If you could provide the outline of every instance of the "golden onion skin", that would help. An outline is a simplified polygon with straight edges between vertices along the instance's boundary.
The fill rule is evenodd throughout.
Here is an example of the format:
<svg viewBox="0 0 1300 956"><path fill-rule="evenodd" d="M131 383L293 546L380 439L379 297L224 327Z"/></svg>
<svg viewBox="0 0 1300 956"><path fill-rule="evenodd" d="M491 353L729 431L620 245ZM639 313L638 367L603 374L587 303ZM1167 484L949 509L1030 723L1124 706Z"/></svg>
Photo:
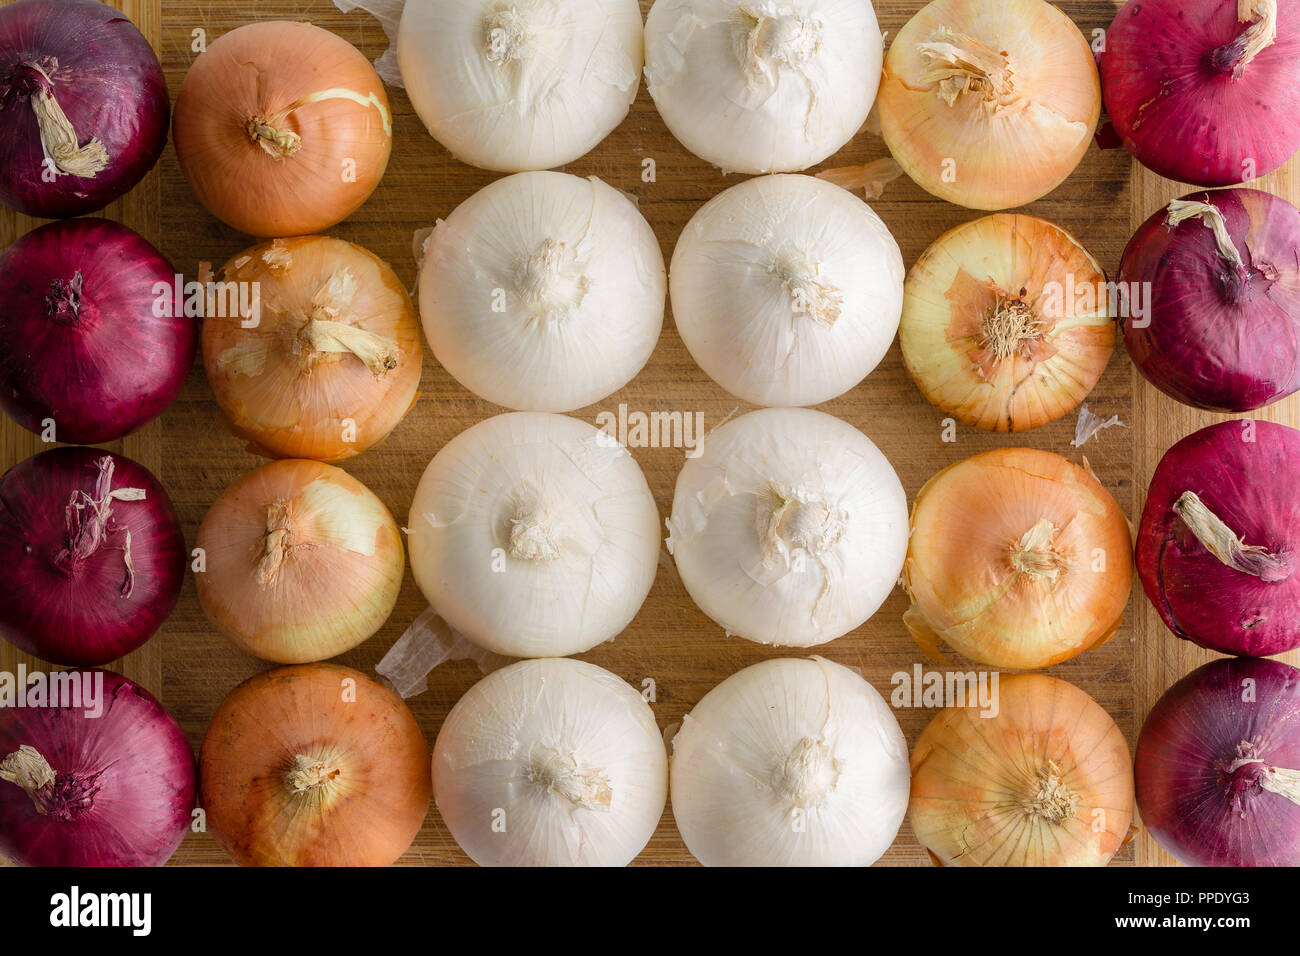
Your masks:
<svg viewBox="0 0 1300 956"><path fill-rule="evenodd" d="M1070 683L1043 674L1004 676L997 687L997 715L983 716L979 707L947 707L933 719L918 740L911 757L912 785L908 816L915 834L937 865L974 866L1104 866L1128 839L1134 805L1134 780L1129 748L1118 726L1090 696Z"/></svg>
<svg viewBox="0 0 1300 956"><path fill-rule="evenodd" d="M1116 336L1106 278L1098 263L1070 233L1045 220L1023 215L997 214L960 225L937 239L920 257L907 276L899 338L905 366L926 399L959 421L988 431L1015 432L1039 427L1074 411L1099 381L1114 350Z"/></svg>
<svg viewBox="0 0 1300 956"><path fill-rule="evenodd" d="M1114 499L1089 471L1054 453L1029 448L997 450L977 455L941 471L922 488L913 506L908 554L903 571L903 585L913 604L903 618L920 647L936 655L940 640L971 660L1002 669L1038 669L1066 660L1110 639L1121 622L1131 588L1133 573L1132 542L1128 522ZM1050 522L1052 532L1042 540L1025 541L1042 522Z"/></svg>
<svg viewBox="0 0 1300 956"><path fill-rule="evenodd" d="M1025 205L1054 190L1073 172L1089 148L1102 111L1100 77L1091 48L1077 26L1061 11L1042 0L935 0L921 9L897 34L887 54L877 103L883 137L895 159L916 183L935 196L973 209L998 210ZM1004 61L1010 79L995 88L982 80L960 93L949 106L938 82L929 78L936 63L919 45L952 40L948 32L976 40Z"/></svg>

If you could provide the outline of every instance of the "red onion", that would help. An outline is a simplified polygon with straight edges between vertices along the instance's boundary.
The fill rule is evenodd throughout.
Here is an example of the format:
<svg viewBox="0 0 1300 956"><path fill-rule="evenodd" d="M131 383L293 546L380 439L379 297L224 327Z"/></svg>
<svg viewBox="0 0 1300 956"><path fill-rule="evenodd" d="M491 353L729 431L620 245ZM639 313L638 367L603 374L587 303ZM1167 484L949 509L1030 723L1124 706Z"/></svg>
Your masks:
<svg viewBox="0 0 1300 956"><path fill-rule="evenodd" d="M1136 563L1146 594L1174 635L1221 653L1254 656L1276 655L1300 646L1300 497L1294 486L1300 463L1300 432L1282 425L1259 421L1230 421L1206 427L1172 446L1153 475L1137 538Z"/></svg>
<svg viewBox="0 0 1300 956"><path fill-rule="evenodd" d="M1125 251L1121 267L1123 288L1151 290L1150 313L1125 319L1124 336L1128 351L1142 374L1165 393L1187 404L1215 411L1242 412L1266 406L1300 389L1300 209L1269 193L1240 188L1190 195L1157 212L1140 227Z"/></svg>
<svg viewBox="0 0 1300 956"><path fill-rule="evenodd" d="M1113 124L1128 149L1147 167L1165 177L1202 186L1233 185L1261 177L1282 165L1300 146L1300 3L1295 0L1130 0L1119 13L1108 32L1100 63L1104 99Z"/></svg>
<svg viewBox="0 0 1300 956"><path fill-rule="evenodd" d="M64 688L58 699L42 706L0 707L0 853L25 866L160 866L172 855L189 827L196 794L195 758L183 730L163 706L143 688L121 675L103 671L73 671L47 677L47 684Z"/></svg>
<svg viewBox="0 0 1300 956"><path fill-rule="evenodd" d="M188 557L180 526L166 492L146 468L125 457L87 448L61 448L44 452L11 468L0 481L0 635L28 653L61 665L96 666L117 659L147 641L176 605Z"/></svg>
<svg viewBox="0 0 1300 956"><path fill-rule="evenodd" d="M0 202L29 215L52 219L96 211L130 190L156 163L166 143L169 118L169 96L159 61L146 39L121 12L94 0L23 0L0 9L0 106L5 118L0 130Z"/></svg>
<svg viewBox="0 0 1300 956"><path fill-rule="evenodd" d="M24 427L60 442L93 444L116 440L158 415L177 396L193 363L198 337L197 321L175 305L173 268L154 247L127 227L102 219L79 219L47 224L27 234L0 256L0 406ZM54 422L54 435L48 434L47 420Z"/></svg>
<svg viewBox="0 0 1300 956"><path fill-rule="evenodd" d="M1300 691L1300 670L1276 660L1218 659L1195 670L1171 687L1157 702L1141 730L1136 751L1136 795L1142 822L1166 850L1186 864L1208 866L1300 866Z"/></svg>

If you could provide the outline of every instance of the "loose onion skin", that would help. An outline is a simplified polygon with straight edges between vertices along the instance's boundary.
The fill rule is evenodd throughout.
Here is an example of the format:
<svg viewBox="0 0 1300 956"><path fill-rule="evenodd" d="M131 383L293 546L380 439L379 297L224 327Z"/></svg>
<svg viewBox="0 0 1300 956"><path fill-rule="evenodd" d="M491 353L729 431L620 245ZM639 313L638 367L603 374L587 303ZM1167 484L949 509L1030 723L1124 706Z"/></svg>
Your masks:
<svg viewBox="0 0 1300 956"><path fill-rule="evenodd" d="M207 317L203 330L203 359L209 382L233 432L250 442L250 450L275 458L303 458L334 462L357 456L387 437L416 401L423 360L418 314L398 277L384 261L359 246L333 238L314 236L265 242L234 257L221 269L220 282L256 283L260 290L260 320L254 328L244 328L242 316Z"/></svg>
<svg viewBox="0 0 1300 956"><path fill-rule="evenodd" d="M1145 166L1164 177L1205 187L1234 185L1263 176L1281 166L1300 146L1300 4L1292 0L1129 0L1110 27L1099 63L1108 113L1126 148ZM1276 40L1251 56L1247 53L1248 33L1266 27L1263 11L1276 7Z"/></svg>
<svg viewBox="0 0 1300 956"><path fill-rule="evenodd" d="M396 603L405 564L399 529L387 509L366 486L340 469L313 461L283 460L267 464L236 479L211 507L199 529L197 544L204 554L205 570L196 576L199 602L216 629L246 652L277 663L307 663L335 656L365 641L384 624Z"/></svg>
<svg viewBox="0 0 1300 956"><path fill-rule="evenodd" d="M1282 198L1252 189L1229 189L1190 195L1156 212L1142 225L1127 246L1121 266L1121 281L1131 288L1140 283L1152 288L1151 315L1141 322L1124 322L1124 340L1135 365L1152 384L1180 402L1212 411L1243 412L1261 408L1300 390L1300 340L1295 331L1300 322L1300 210ZM1204 212L1176 222L1179 207L1190 202ZM1226 249L1216 238L1215 228L1221 220Z"/></svg>
<svg viewBox="0 0 1300 956"><path fill-rule="evenodd" d="M392 118L383 84L364 55L340 37L305 22L265 21L240 27L217 39L194 61L177 97L174 120L174 143L181 168L200 202L223 222L241 231L259 237L297 236L324 231L346 218L367 200L384 174L392 147Z"/></svg>
<svg viewBox="0 0 1300 956"><path fill-rule="evenodd" d="M0 9L0 107L6 118L0 145L0 202L25 214L45 218L62 218L96 211L131 190L156 163L166 144L171 103L158 57L136 27L116 9L94 0L23 0ZM43 147L40 115L46 114L47 142Z"/></svg>
<svg viewBox="0 0 1300 956"><path fill-rule="evenodd" d="M978 706L948 706L933 719L916 743L911 760L912 788L908 817L917 838L939 866L1105 866L1128 839L1134 804L1134 781L1128 746L1117 725L1089 695L1068 682L1041 674L1003 676L996 694L997 714L985 716Z"/></svg>
<svg viewBox="0 0 1300 956"><path fill-rule="evenodd" d="M237 687L217 708L200 753L200 798L213 836L238 864L246 866L388 866L397 860L412 843L427 813L431 792L430 751L413 715L393 692L355 670L333 664L313 664L278 668L258 675Z"/></svg>
<svg viewBox="0 0 1300 956"><path fill-rule="evenodd" d="M1071 234L1050 222L1029 216L998 214L969 222L944 234L928 248L908 273L899 336L905 367L928 401L963 423L989 431L1012 432L1036 428L1074 411L1098 382L1113 352L1116 330L1110 315L1105 276L1097 262Z"/></svg>
<svg viewBox="0 0 1300 956"><path fill-rule="evenodd" d="M0 578L0 635L24 651L60 665L97 666L117 659L143 645L175 608L184 577L187 553L179 521L164 489L147 469L126 457L88 448L57 448L18 463L0 478L0 562L7 570Z"/></svg>
<svg viewBox="0 0 1300 956"><path fill-rule="evenodd" d="M67 706L15 707L0 707L0 853L23 866L162 866L179 845L190 825L196 790L195 758L184 732L167 710L141 686L112 672L74 671L67 678L81 681L83 705L89 682L102 679L101 715L87 716L87 706ZM56 773L52 784L29 791L4 773L16 769L20 780L34 782L22 770L16 755L25 747L33 749L23 755L38 761L24 764L29 771L45 764Z"/></svg>
<svg viewBox="0 0 1300 956"><path fill-rule="evenodd" d="M1090 147L1101 112L1101 87L1092 51L1078 27L1059 9L1041 0L935 0L925 6L897 33L886 57L877 108L883 137L893 156L916 183L935 196L974 209L997 210L1022 206L1051 192L1071 174Z"/></svg>
<svg viewBox="0 0 1300 956"><path fill-rule="evenodd" d="M1142 821L1161 846L1185 864L1196 866L1300 866L1300 791L1296 782L1300 759L1300 670L1278 661L1244 658L1215 660L1195 670L1167 690L1149 714L1139 736L1136 755L1137 802Z"/></svg>
<svg viewBox="0 0 1300 956"><path fill-rule="evenodd" d="M461 847L481 866L624 866L631 862L649 842L663 813L668 787L668 757L652 711L640 693L618 676L587 662L561 658L521 661L491 673L467 692L450 712L439 733L433 755L434 793L439 812ZM503 814L507 830L497 829Z"/></svg>
<svg viewBox="0 0 1300 956"><path fill-rule="evenodd" d="M1166 625L1178 637L1221 653L1258 657L1283 653L1300 647L1300 575L1296 564L1300 559L1300 502L1293 485L1300 454L1300 431L1264 421L1231 421L1209 426L1183 439L1166 453L1153 475L1137 536L1136 562L1145 592Z"/></svg>
<svg viewBox="0 0 1300 956"><path fill-rule="evenodd" d="M908 555L903 571L903 586L913 602L903 619L920 647L936 657L940 639L973 660L998 668L1031 669L1054 665L1110 640L1121 622L1131 587L1133 565L1129 527L1117 503L1090 472L1053 453L1029 448L998 450L977 455L940 472L920 490L913 506Z"/></svg>
<svg viewBox="0 0 1300 956"><path fill-rule="evenodd" d="M96 444L120 439L160 414L180 391L193 362L198 338L197 323L173 307L174 270L161 253L134 231L104 219L77 219L48 224L31 231L0 256L0 379L0 407L22 426L38 434L48 431L47 420L53 420L56 441Z"/></svg>

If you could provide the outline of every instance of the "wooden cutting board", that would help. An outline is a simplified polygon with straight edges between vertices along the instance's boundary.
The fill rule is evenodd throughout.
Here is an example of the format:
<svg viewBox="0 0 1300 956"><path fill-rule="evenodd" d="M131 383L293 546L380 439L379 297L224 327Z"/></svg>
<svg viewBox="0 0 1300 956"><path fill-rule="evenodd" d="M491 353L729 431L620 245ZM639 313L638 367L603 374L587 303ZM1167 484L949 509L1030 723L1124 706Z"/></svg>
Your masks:
<svg viewBox="0 0 1300 956"><path fill-rule="evenodd" d="M942 414L928 404L908 379L896 346L869 379L848 395L819 407L861 428L889 455L911 497L933 473L972 454L1006 445L1041 447L1090 464L1133 521L1139 516L1148 479L1168 446L1216 418L1182 407L1148 387L1120 348L1087 404L1104 418L1116 414L1130 427L1109 429L1081 450L1072 448L1074 416L1026 435L995 436L962 427L954 444L942 441ZM638 685L649 676L657 685L656 715L662 728L676 723L711 687L746 665L791 653L728 637L697 610L666 560L645 606L625 634L583 656ZM427 134L402 91L389 89L396 121L394 153L385 179L368 204L331 232L384 256L412 287L416 274L411 238L497 176L457 162ZM643 87L628 119L590 155L565 170L595 176L636 196L668 259L683 225L704 202L742 177L727 177L685 152L668 133ZM110 447L144 463L160 477L176 504L189 542L210 504L235 477L261 463L224 430L201 369L196 365L180 398L159 421ZM149 644L113 667L158 693L197 746L218 703L238 682L270 666L238 651L212 631L199 607L191 577L172 618ZM374 59L388 45L377 21L363 13L342 14L327 0L114 0L159 50L174 98L199 45L254 19L305 19L336 32ZM1136 584L1126 622L1113 641L1049 671L1087 690L1109 711L1132 745L1145 713L1169 684L1212 655L1175 639L1164 629ZM1146 217L1169 200L1191 190L1139 169L1123 151L1091 151L1067 184L1025 210L1072 230L1113 276L1128 237ZM467 427L503 410L467 393L428 356L419 403L386 443L344 466L379 495L402 523L423 468L444 443ZM104 214L123 221L154 241L187 277L195 277L200 261L220 263L252 242L216 221L194 200L169 147L155 172ZM574 416L591 422L603 410L703 412L709 428L742 407L698 370L669 321L647 368L624 390ZM857 668L888 697L892 676L924 661L900 622L907 601L898 590L865 626L818 651L826 657ZM978 214L934 199L905 179L872 204L892 229L909 266L940 233ZM410 702L431 743L449 709L480 676L474 665L461 661L436 670L428 692ZM425 604L409 575L397 608L385 628L339 661L368 672ZM433 807L404 864L468 864ZM662 515L667 516L683 455L681 449L636 449ZM668 813L637 863L667 865L693 863ZM1083 0L1059 4L1089 37L1108 26L1120 3ZM39 439L5 419L0 425L0 469L42 450ZM227 858L208 834L190 834L174 857L173 864L220 864ZM882 141L864 132L823 167L859 163L885 155ZM905 823L883 864L926 865L927 858ZM877 0L880 25L892 36L921 5L919 1ZM1173 861L1142 834L1118 855L1117 864L1161 864ZM1300 202L1300 160L1261 185ZM8 245L36 222L0 210L0 241ZM895 713L913 743L934 712L905 708ZM1300 427L1300 400L1270 408L1260 416ZM46 666L0 645L0 669ZM655 182L641 178L645 158L655 160Z"/></svg>

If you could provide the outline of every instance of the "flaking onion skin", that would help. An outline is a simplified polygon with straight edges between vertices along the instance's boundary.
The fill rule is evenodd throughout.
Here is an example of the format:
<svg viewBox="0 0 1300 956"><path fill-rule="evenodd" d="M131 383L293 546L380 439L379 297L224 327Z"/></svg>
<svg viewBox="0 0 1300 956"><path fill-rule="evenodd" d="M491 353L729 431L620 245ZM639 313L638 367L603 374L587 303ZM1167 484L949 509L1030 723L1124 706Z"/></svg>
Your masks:
<svg viewBox="0 0 1300 956"><path fill-rule="evenodd" d="M203 742L200 759L200 802L215 840L242 866L386 866L396 861L415 839L427 812L431 793L430 751L414 717L396 694L359 672L334 664L310 664L279 668L257 675L235 689L219 706Z"/></svg>
<svg viewBox="0 0 1300 956"><path fill-rule="evenodd" d="M1113 352L1116 335L1104 273L1096 261L1072 235L1052 223L1028 215L996 214L956 227L934 242L913 266L906 280L900 339L905 367L929 402L964 423L987 431L1016 432L1040 427L1076 409L1100 379Z"/></svg>
<svg viewBox="0 0 1300 956"><path fill-rule="evenodd" d="M1101 85L1092 50L1077 26L1061 10L1041 0L935 0L922 8L896 35L886 57L877 106L883 136L890 151L910 178L934 196L974 209L1001 210L1028 204L1054 190L1073 172L1089 148L1101 113ZM954 49L954 45L977 46L1006 77L970 76L963 90L945 89L931 74L948 65L925 52ZM960 61L970 63L969 48ZM950 82L961 85L960 74Z"/></svg>
<svg viewBox="0 0 1300 956"><path fill-rule="evenodd" d="M977 455L937 473L920 491L913 506L908 554L903 571L903 587L913 602L903 619L921 648L936 657L941 640L971 660L1003 669L1037 669L1058 663L1108 641L1121 623L1133 576L1132 543L1127 521L1113 498L1089 471L1054 453L1029 448L997 450Z"/></svg>
<svg viewBox="0 0 1300 956"><path fill-rule="evenodd" d="M1041 674L1003 676L998 690L996 715L983 715L979 707L948 707L935 716L918 740L911 757L912 787L908 815L914 833L938 866L1105 866L1127 840L1134 807L1134 781L1128 746L1118 726L1090 696L1070 683Z"/></svg>
<svg viewBox="0 0 1300 956"><path fill-rule="evenodd" d="M423 361L423 348L418 315L399 278L383 260L357 245L329 237L311 236L277 240L251 247L224 264L217 281L258 287L260 310L255 326L243 327L248 319L236 310L206 317L202 336L204 368L230 428L256 452L274 458L306 458L335 463L359 455L387 437L416 401ZM361 337L349 351L327 330L342 325L344 334Z"/></svg>

